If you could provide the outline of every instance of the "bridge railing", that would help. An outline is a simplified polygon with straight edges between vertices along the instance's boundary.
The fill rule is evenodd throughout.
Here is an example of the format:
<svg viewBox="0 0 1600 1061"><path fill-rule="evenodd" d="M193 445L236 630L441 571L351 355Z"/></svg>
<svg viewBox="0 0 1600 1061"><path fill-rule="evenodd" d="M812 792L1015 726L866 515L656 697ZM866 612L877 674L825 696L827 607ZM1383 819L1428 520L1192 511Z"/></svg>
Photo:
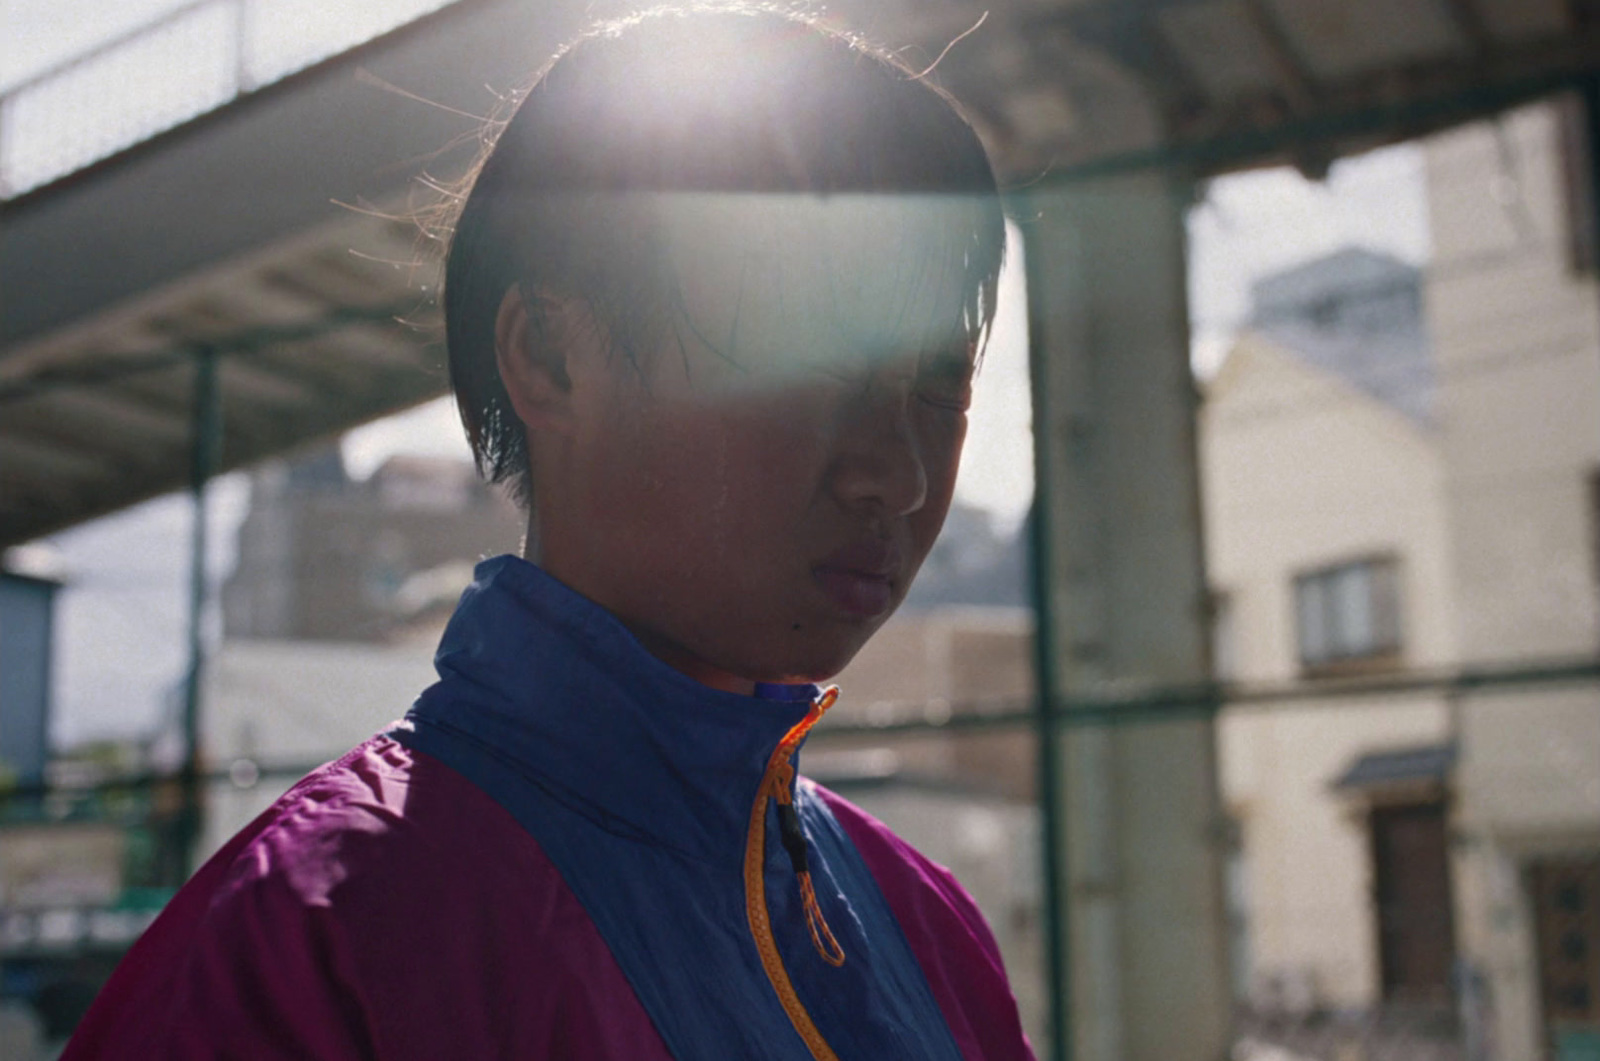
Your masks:
<svg viewBox="0 0 1600 1061"><path fill-rule="evenodd" d="M159 18L13 86L0 95L0 199L13 198L80 169L317 62L344 51L447 5L453 0L359 0L331 5L319 0L200 0L177 7Z"/></svg>

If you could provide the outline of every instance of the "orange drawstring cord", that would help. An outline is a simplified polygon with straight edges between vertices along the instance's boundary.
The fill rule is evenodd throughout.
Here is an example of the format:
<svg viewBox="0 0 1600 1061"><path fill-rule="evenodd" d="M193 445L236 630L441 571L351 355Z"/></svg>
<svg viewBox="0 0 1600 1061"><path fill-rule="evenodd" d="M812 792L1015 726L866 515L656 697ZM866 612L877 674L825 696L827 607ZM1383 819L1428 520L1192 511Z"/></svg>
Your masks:
<svg viewBox="0 0 1600 1061"><path fill-rule="evenodd" d="M816 1061L839 1061L835 1053L817 1028L795 990L776 946L767 911L764 875L766 824L769 797L777 800L782 839L797 869L804 906L814 946L827 962L835 967L844 963L844 953L823 919L806 865L805 839L792 800L791 788L794 780L793 754L806 733L837 698L838 690L832 687L814 702L806 717L784 736L771 756L752 804L744 862L746 910L752 936L769 980L794 1027Z"/></svg>
<svg viewBox="0 0 1600 1061"><path fill-rule="evenodd" d="M824 713L838 699L838 687L829 687L812 705L806 716L781 739L768 763L762 791L776 801L782 840L796 872L808 929L815 948L824 960L835 967L842 966L846 959L842 948L828 925L818 902L809 868L806 843L797 812L793 805L793 789L795 774L792 758L799 744Z"/></svg>
<svg viewBox="0 0 1600 1061"><path fill-rule="evenodd" d="M815 948L825 961L836 967L842 966L847 958L833 935L818 905L810 873L802 870L798 875L809 930Z"/></svg>

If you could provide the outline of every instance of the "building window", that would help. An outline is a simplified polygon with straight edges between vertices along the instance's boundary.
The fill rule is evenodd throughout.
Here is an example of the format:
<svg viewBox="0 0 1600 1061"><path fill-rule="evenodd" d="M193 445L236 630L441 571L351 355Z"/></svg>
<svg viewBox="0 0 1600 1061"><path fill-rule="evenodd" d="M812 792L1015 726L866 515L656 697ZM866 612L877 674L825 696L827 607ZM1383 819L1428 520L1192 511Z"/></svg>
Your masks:
<svg viewBox="0 0 1600 1061"><path fill-rule="evenodd" d="M1299 575L1295 582L1299 652L1302 667L1308 671L1337 670L1351 664L1397 664L1400 646L1397 563L1391 558L1377 558L1330 567Z"/></svg>
<svg viewBox="0 0 1600 1061"><path fill-rule="evenodd" d="M1531 868L1531 885L1537 937L1541 993L1546 1024L1600 1027L1600 855L1585 858L1572 858L1535 863Z"/></svg>

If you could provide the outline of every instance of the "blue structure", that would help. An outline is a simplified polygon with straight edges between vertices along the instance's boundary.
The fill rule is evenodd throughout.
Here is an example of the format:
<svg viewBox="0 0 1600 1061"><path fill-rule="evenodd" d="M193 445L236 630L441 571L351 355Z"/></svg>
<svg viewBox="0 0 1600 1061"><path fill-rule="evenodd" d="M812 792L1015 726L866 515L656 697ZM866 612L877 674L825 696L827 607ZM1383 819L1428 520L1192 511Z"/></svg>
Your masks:
<svg viewBox="0 0 1600 1061"><path fill-rule="evenodd" d="M0 763L13 781L23 784L42 784L48 753L48 730L51 687L54 597L60 585L52 580L0 571Z"/></svg>

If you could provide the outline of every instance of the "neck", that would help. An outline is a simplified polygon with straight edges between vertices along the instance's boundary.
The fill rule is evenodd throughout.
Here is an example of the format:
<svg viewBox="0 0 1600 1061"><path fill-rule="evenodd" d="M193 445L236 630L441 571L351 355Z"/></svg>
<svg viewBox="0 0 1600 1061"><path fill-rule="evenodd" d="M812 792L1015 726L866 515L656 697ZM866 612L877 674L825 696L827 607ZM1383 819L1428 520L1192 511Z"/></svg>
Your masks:
<svg viewBox="0 0 1600 1061"><path fill-rule="evenodd" d="M538 565L541 561L541 542L539 530L539 523L536 505L530 502L528 519L521 545L520 554L523 559Z"/></svg>
<svg viewBox="0 0 1600 1061"><path fill-rule="evenodd" d="M683 647L612 611L616 617L651 655L688 677L712 689L747 696L754 695L756 682L719 669L696 656ZM542 566L547 573L581 594L584 590L564 575L559 557L542 557L537 515L531 515L521 554L524 559ZM601 600L594 602L610 610Z"/></svg>
<svg viewBox="0 0 1600 1061"><path fill-rule="evenodd" d="M756 682L721 670L707 663L681 647L633 624L619 616L622 622L649 653L664 663L701 684L717 690L747 696L754 695Z"/></svg>

